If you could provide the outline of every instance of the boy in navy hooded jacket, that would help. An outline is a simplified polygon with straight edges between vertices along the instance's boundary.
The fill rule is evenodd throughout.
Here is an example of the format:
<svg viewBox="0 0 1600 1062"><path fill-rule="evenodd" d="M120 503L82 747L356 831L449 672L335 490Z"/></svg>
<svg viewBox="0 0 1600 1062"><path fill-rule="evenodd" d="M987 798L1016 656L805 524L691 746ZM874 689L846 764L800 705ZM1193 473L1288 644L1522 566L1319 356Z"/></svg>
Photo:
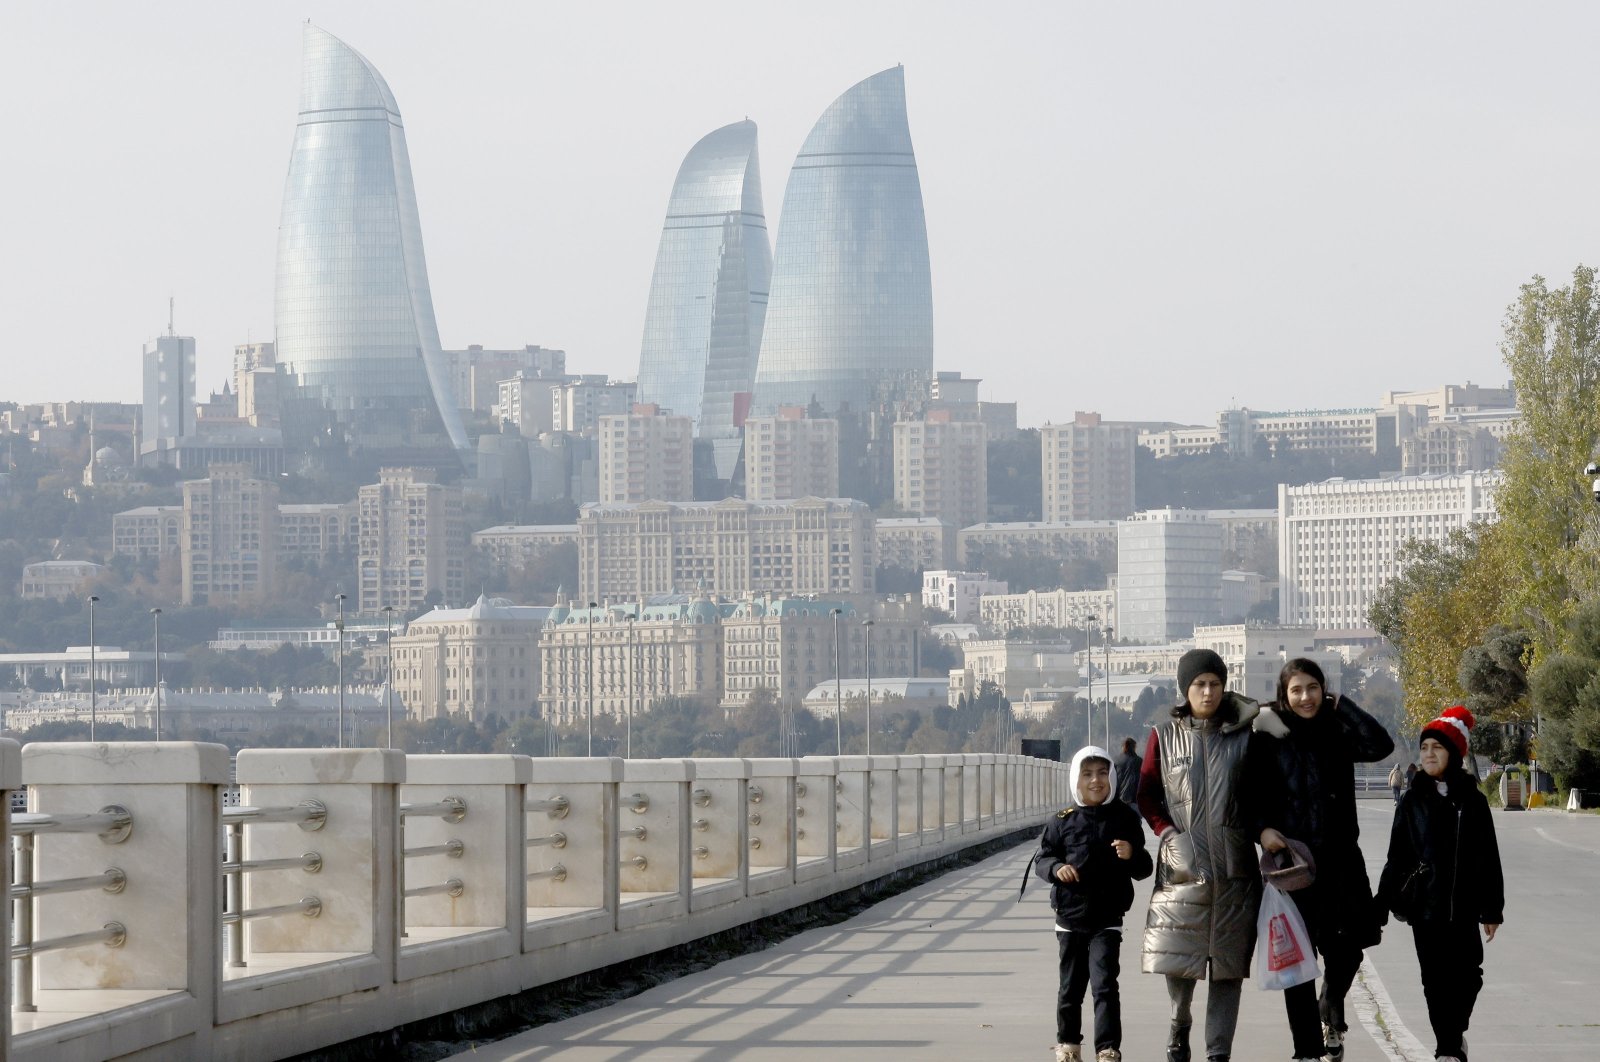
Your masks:
<svg viewBox="0 0 1600 1062"><path fill-rule="evenodd" d="M1055 912L1059 957L1057 1062L1077 1062L1081 1059L1082 1007L1086 987L1092 987L1094 998L1094 1042L1097 1062L1119 1062L1121 1033L1119 979L1123 919L1133 902L1133 881L1149 877L1154 870L1137 810L1115 798L1116 772L1109 752L1090 745L1074 754L1068 776L1074 780L1075 804L1056 813L1044 827L1034 873L1052 885L1051 904Z"/></svg>

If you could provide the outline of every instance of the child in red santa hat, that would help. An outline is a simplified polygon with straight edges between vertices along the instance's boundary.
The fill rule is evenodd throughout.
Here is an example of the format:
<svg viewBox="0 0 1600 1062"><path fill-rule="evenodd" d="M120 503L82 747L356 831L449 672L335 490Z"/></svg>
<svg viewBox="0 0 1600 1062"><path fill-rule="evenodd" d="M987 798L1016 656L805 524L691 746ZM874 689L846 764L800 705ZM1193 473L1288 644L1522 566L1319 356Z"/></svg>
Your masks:
<svg viewBox="0 0 1600 1062"><path fill-rule="evenodd" d="M1487 801L1463 766L1475 720L1466 707L1454 706L1426 725L1419 735L1421 767L1396 809L1387 859L1380 881L1379 898L1399 919L1411 924L1430 1021L1436 1040L1436 1058L1448 1062L1467 1062L1465 1034L1482 982L1483 938L1492 941L1503 919L1504 882L1493 823Z"/></svg>

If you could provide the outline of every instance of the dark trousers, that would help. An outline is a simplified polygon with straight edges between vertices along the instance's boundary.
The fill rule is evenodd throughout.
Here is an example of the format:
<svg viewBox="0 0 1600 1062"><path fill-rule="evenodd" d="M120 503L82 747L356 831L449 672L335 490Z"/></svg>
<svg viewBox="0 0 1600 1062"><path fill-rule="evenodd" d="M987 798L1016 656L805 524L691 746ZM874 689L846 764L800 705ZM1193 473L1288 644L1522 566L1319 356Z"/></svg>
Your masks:
<svg viewBox="0 0 1600 1062"><path fill-rule="evenodd" d="M1057 932L1059 955L1059 981L1057 1015L1057 1043L1077 1044L1082 1042L1082 1008L1086 987L1092 987L1094 1003L1094 1043L1096 1052L1109 1048L1120 1048L1121 1020L1119 986L1121 931L1119 926L1095 931Z"/></svg>
<svg viewBox="0 0 1600 1062"><path fill-rule="evenodd" d="M1315 979L1292 987L1284 991L1285 1007L1297 1057L1321 1057L1325 1047L1322 1023L1345 1031L1344 1002L1362 960L1363 950L1350 944L1348 936L1326 932L1323 910L1328 897L1314 882L1308 887L1288 893L1305 922L1314 948L1321 958L1323 987L1319 996Z"/></svg>
<svg viewBox="0 0 1600 1062"><path fill-rule="evenodd" d="M1478 925L1472 922L1445 922L1417 922L1412 928L1429 1018L1436 1040L1435 1055L1452 1055L1467 1059L1462 1043L1482 982L1483 945Z"/></svg>

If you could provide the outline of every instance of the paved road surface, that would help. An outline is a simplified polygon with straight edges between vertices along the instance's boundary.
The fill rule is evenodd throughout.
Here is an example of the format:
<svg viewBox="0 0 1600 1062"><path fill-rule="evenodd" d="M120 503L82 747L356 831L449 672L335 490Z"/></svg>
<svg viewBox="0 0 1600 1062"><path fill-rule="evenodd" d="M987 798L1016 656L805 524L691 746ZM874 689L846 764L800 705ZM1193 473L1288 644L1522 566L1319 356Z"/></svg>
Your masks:
<svg viewBox="0 0 1600 1062"><path fill-rule="evenodd" d="M1032 887L1019 905L1015 889L1031 849L1024 845L911 890L838 925L802 933L768 950L728 961L618 1004L469 1051L457 1057L484 1062L651 1060L655 1062L710 1062L723 1059L1049 1059L1054 1033L1055 950L1045 889ZM1594 915L1594 884L1600 881L1600 817L1553 812L1495 813L1508 881L1507 926L1487 949L1486 982L1469 1037L1475 1062L1593 1062L1600 1057L1600 926ZM1348 1062L1421 1062L1432 1059L1432 1045L1408 928L1392 923L1352 996ZM1161 979L1138 973L1138 926L1142 925L1147 884L1129 917L1123 953L1124 1054L1128 1062L1163 1059L1167 1001ZM1292 1057L1280 994L1261 991L1247 981L1234 1057L1237 1062L1271 1062ZM1383 857L1391 811L1388 800L1361 802L1365 847L1374 882Z"/></svg>

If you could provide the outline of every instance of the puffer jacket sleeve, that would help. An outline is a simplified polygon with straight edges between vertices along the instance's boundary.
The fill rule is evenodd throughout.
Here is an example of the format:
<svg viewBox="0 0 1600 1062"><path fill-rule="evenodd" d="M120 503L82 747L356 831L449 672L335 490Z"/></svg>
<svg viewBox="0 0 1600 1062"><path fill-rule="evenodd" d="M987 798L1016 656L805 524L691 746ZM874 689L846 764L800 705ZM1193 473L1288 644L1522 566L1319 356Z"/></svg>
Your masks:
<svg viewBox="0 0 1600 1062"><path fill-rule="evenodd" d="M1173 824L1170 818L1161 771L1161 756L1160 743L1157 730L1151 729L1141 768L1137 796L1138 809L1157 837Z"/></svg>
<svg viewBox="0 0 1600 1062"><path fill-rule="evenodd" d="M1394 813L1386 861L1380 876L1377 898L1383 910L1394 912L1400 889L1406 879L1417 866L1419 855L1414 845L1410 828L1413 811L1411 806L1418 798L1416 792L1407 792Z"/></svg>
<svg viewBox="0 0 1600 1062"><path fill-rule="evenodd" d="M1053 885L1057 884L1055 876L1056 870L1064 863L1064 849L1062 833L1063 819L1052 815L1041 834L1040 847L1034 862L1034 872L1041 879Z"/></svg>
<svg viewBox="0 0 1600 1062"><path fill-rule="evenodd" d="M1335 714L1354 762L1368 763L1381 761L1390 755L1395 748L1393 737L1386 728L1349 698L1341 695L1335 702Z"/></svg>
<svg viewBox="0 0 1600 1062"><path fill-rule="evenodd" d="M1484 924L1502 924L1505 900L1503 872L1492 815L1485 798L1476 793L1477 797L1471 805L1475 826L1470 835L1476 854L1478 880L1475 884L1478 901L1477 921Z"/></svg>

